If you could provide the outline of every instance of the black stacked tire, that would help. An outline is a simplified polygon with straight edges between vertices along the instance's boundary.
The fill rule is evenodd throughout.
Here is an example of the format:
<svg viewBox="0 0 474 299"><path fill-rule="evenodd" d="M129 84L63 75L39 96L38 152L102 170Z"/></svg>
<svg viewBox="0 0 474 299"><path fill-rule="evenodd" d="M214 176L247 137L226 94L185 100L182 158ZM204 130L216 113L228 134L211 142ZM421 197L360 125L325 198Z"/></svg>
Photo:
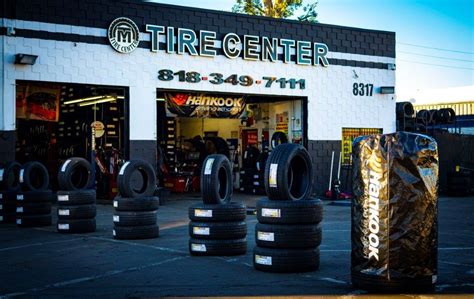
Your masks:
<svg viewBox="0 0 474 299"><path fill-rule="evenodd" d="M265 193L264 177L264 173L266 161L268 157L268 153L266 152L259 153L258 149L251 147L257 152L253 153L248 147L249 152L246 157L244 153L244 159L243 168L240 172L240 191L247 194L264 195ZM255 159L255 154L257 156Z"/></svg>
<svg viewBox="0 0 474 299"><path fill-rule="evenodd" d="M16 198L17 192L15 191L0 191L0 223L15 223L16 219Z"/></svg>
<svg viewBox="0 0 474 299"><path fill-rule="evenodd" d="M16 224L20 227L31 227L50 226L52 223L51 207L53 198L53 194L51 190L49 190L49 175L48 171L44 165L35 161L31 161L21 166L18 176L18 181L21 190L16 195L16 206L15 210L16 214Z"/></svg>
<svg viewBox="0 0 474 299"><path fill-rule="evenodd" d="M191 255L200 256L224 256L241 255L246 253L247 247L246 234L247 236L246 212L246 208L244 204L230 202L226 204L195 204L189 208L189 216L190 220L189 227L189 233L190 237L189 244L189 250Z"/></svg>
<svg viewBox="0 0 474 299"><path fill-rule="evenodd" d="M113 204L114 210L113 220L114 224L113 235L115 239L147 239L159 237L159 227L157 224L157 212L160 202L159 198L154 195L156 188L156 178L155 173L151 165L145 161L139 160L132 160L125 163L119 171L118 182L119 195L115 197ZM139 176L139 182L132 182L133 178L137 173Z"/></svg>
<svg viewBox="0 0 474 299"><path fill-rule="evenodd" d="M270 272L286 272L291 273L313 271L319 269L320 253L319 248L322 238L322 231L321 224L323 212L322 202L318 199L310 199L312 180L312 167L309 155L304 147L294 144L283 144L276 147L268 158L265 168L265 186L269 199L262 199L257 202L257 216L258 222L255 231L256 246L254 250L253 259L254 268L261 271Z"/></svg>
<svg viewBox="0 0 474 299"><path fill-rule="evenodd" d="M82 158L70 158L63 163L58 174L58 180L60 189L57 193L57 201L58 205L57 214L58 219L57 226L58 233L90 233L96 231L96 191L90 188L92 183L91 166L89 162Z"/></svg>

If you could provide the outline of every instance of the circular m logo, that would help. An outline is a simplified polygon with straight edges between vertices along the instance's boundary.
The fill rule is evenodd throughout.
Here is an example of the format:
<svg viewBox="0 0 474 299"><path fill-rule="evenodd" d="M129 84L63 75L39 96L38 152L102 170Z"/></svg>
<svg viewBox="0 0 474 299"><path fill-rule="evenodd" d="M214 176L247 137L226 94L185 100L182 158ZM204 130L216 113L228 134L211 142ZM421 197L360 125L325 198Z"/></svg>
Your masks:
<svg viewBox="0 0 474 299"><path fill-rule="evenodd" d="M108 38L111 45L115 50L121 53L130 53L138 47L139 41L139 30L136 24L131 20L127 18L122 17L114 20L110 25L108 29Z"/></svg>

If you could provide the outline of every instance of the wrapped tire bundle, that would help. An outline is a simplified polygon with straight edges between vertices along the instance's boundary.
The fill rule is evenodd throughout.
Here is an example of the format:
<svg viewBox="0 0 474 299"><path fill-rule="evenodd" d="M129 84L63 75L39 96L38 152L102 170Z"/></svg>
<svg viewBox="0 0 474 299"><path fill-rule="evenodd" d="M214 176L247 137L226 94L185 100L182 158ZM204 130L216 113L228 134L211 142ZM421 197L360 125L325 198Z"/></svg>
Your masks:
<svg viewBox="0 0 474 299"><path fill-rule="evenodd" d="M371 291L388 292L424 291L433 287L437 277L437 213L438 159L437 145L434 139L423 135L400 132L395 134L363 136L354 140L353 149L353 190L355 196L352 203L352 249L351 266L352 282L355 287Z"/></svg>

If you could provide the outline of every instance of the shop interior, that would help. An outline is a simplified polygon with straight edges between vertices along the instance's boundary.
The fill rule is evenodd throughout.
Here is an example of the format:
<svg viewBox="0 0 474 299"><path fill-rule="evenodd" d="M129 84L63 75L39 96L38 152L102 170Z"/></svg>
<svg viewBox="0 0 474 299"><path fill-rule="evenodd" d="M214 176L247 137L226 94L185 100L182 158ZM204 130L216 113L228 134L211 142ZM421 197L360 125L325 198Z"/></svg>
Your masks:
<svg viewBox="0 0 474 299"><path fill-rule="evenodd" d="M20 163L25 163L29 161L38 161L44 164L49 171L52 190L57 190L57 173L61 164L70 157L81 157L91 161L95 168L97 198L110 200L116 195L116 188L115 184L117 171L120 161L126 154L128 135L125 121L126 109L126 98L129 92L126 88L91 85L50 83L27 81L17 81L16 90L16 129L17 133L16 160Z"/></svg>
<svg viewBox="0 0 474 299"><path fill-rule="evenodd" d="M305 133L305 118L306 98L297 98L293 97L214 94L181 92L171 92L157 90L157 96L158 174L161 184L175 193L192 192L199 192L200 176L202 164L207 155L216 153L226 155L233 165L234 189L249 194L264 194L263 173L265 162L269 152L278 144L288 142L306 144ZM215 108L202 101L200 105L186 105L191 102L184 100L189 96L196 96L227 99L241 97L244 104L239 111L232 113L208 113ZM181 110L170 109L170 105L175 105L178 98Z"/></svg>

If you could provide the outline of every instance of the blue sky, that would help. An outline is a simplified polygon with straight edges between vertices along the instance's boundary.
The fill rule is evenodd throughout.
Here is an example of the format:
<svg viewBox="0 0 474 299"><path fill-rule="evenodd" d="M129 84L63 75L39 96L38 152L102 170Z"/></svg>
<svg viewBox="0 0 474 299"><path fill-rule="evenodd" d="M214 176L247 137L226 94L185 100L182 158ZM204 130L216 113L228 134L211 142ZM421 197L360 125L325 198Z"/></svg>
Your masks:
<svg viewBox="0 0 474 299"><path fill-rule="evenodd" d="M397 47L397 96L399 100L408 99L416 96L416 91L470 85L474 85L474 0L426 0L422 1L408 0L319 0L318 9L318 20L322 23L392 31L396 31ZM152 0L156 2L230 11L235 1L231 0ZM432 48L446 49L451 51L437 50ZM313 1L304 0L307 4Z"/></svg>

